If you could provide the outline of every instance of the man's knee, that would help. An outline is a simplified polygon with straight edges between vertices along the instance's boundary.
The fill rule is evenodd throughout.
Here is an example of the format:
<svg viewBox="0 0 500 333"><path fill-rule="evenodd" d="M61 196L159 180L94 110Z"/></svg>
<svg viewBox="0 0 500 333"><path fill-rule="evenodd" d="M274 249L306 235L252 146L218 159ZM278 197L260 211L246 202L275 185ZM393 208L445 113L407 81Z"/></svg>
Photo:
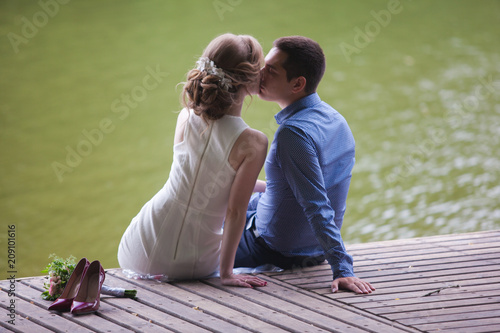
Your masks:
<svg viewBox="0 0 500 333"><path fill-rule="evenodd" d="M249 201L247 212L255 213L256 212L258 203L262 194L261 192L257 192L252 195Z"/></svg>

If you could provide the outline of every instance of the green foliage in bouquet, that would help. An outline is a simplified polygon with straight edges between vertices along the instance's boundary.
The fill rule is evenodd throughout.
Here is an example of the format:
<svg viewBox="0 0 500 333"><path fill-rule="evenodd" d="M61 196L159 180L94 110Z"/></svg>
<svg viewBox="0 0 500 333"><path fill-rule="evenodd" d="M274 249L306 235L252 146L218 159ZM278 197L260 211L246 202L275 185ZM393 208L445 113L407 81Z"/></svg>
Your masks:
<svg viewBox="0 0 500 333"><path fill-rule="evenodd" d="M76 265L76 259L73 255L64 260L54 254L49 255L49 259L53 258L53 261L49 263L45 269L40 272L44 273L49 275L45 278L49 280L44 283L44 289L46 289L41 295L43 299L52 301L57 299L63 291Z"/></svg>
<svg viewBox="0 0 500 333"><path fill-rule="evenodd" d="M44 284L45 291L40 296L45 300L54 301L61 295L76 266L76 258L72 255L65 260L52 254L48 257L53 259L42 272L49 275L46 277L47 281ZM135 299L137 294L137 290L127 290L123 288L113 288L106 285L102 285L101 294L119 297L125 297Z"/></svg>

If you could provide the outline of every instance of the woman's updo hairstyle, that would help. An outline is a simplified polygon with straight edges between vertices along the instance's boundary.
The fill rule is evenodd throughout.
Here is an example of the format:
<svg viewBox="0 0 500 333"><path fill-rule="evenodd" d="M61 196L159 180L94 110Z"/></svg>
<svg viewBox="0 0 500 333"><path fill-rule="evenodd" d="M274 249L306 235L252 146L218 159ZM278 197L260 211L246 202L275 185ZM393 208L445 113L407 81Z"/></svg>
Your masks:
<svg viewBox="0 0 500 333"><path fill-rule="evenodd" d="M223 117L234 102L241 88L246 89L248 85L258 79L264 59L262 48L256 39L248 35L236 35L227 33L216 37L205 49L202 56L213 62L216 67L223 70L225 79L229 82L229 86L223 83L220 76L211 74L207 70L193 69L188 72L187 79L182 92L182 101L184 105L192 110L206 121L219 119Z"/></svg>

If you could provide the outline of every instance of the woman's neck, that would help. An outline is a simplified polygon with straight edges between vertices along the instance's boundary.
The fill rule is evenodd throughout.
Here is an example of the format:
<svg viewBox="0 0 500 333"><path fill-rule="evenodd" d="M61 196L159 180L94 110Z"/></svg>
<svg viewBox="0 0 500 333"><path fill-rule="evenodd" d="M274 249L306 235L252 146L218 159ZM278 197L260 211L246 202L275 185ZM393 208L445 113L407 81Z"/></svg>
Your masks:
<svg viewBox="0 0 500 333"><path fill-rule="evenodd" d="M234 103L228 110L226 113L228 115L241 117L242 103Z"/></svg>
<svg viewBox="0 0 500 333"><path fill-rule="evenodd" d="M232 105L231 105L226 113L228 115L241 117L241 114L243 102L247 94L246 93L243 89L241 89L237 96L237 97Z"/></svg>

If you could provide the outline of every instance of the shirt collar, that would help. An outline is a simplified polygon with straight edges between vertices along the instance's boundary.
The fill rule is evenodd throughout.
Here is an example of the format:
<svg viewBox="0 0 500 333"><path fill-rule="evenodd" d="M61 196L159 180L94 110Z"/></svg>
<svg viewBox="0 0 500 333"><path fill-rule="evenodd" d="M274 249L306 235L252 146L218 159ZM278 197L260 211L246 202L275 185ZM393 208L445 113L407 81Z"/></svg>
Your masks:
<svg viewBox="0 0 500 333"><path fill-rule="evenodd" d="M280 125L294 114L299 111L303 109L311 107L321 102L320 96L316 93L313 93L300 99L289 105L283 109L275 115L276 122Z"/></svg>

